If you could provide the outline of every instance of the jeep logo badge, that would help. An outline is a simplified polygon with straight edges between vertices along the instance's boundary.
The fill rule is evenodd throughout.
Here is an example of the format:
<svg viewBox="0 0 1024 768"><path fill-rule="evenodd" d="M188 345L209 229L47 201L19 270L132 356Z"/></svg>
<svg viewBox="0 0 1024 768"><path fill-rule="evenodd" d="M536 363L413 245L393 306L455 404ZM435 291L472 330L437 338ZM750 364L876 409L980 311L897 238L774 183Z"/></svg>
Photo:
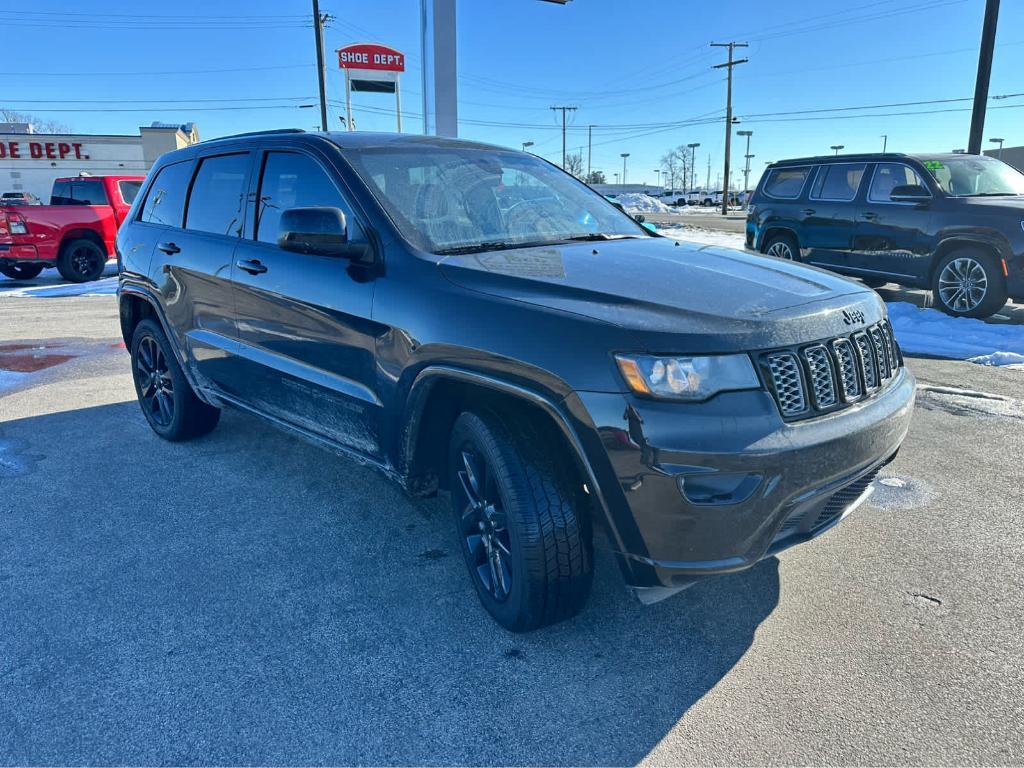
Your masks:
<svg viewBox="0 0 1024 768"><path fill-rule="evenodd" d="M859 310L843 310L842 314L845 324L852 325L865 322L865 316L863 312Z"/></svg>

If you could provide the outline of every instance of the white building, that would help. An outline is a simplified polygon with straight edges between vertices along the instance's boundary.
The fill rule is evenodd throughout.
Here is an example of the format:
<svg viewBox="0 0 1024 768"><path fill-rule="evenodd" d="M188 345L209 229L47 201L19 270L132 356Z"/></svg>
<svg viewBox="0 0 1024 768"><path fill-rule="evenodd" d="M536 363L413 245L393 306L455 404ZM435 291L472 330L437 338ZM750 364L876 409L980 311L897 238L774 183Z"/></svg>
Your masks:
<svg viewBox="0 0 1024 768"><path fill-rule="evenodd" d="M21 191L32 193L46 204L49 200L53 179L86 173L93 175L144 175L159 156L169 151L190 145L200 140L195 123L177 125L154 123L148 127L140 127L138 135L39 134L35 132L32 125L24 123L0 123L0 192Z"/></svg>

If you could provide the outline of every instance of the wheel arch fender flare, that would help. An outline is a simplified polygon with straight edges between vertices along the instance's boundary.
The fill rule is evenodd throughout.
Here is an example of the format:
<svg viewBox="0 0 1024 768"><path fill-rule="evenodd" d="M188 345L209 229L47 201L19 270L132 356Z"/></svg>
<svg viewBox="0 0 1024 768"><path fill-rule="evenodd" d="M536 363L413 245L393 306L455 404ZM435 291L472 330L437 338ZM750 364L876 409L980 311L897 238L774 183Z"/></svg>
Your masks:
<svg viewBox="0 0 1024 768"><path fill-rule="evenodd" d="M933 284L938 266L942 259L952 251L962 248L979 248L992 254L1002 264L1008 257L1012 257L1012 249L1008 240L998 233L989 233L973 232L969 233L953 233L942 236L934 251L928 274L928 286ZM1005 277L1001 269L998 276Z"/></svg>

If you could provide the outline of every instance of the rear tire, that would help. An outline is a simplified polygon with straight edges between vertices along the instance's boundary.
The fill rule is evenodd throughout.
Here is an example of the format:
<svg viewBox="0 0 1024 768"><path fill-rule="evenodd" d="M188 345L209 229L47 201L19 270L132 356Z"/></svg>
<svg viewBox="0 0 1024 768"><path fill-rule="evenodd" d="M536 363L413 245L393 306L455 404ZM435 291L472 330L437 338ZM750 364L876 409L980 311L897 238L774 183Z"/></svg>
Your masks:
<svg viewBox="0 0 1024 768"><path fill-rule="evenodd" d="M789 234L783 233L779 233L771 236L762 246L762 253L769 256L791 261L801 261L799 247L795 237Z"/></svg>
<svg viewBox="0 0 1024 768"><path fill-rule="evenodd" d="M61 246L57 262L57 268L63 278L69 282L80 283L97 280L103 273L107 259L107 253L93 241L83 238L68 241Z"/></svg>
<svg viewBox="0 0 1024 768"><path fill-rule="evenodd" d="M988 317L1000 310L1008 301L1008 291L1001 265L992 254L977 248L962 248L953 251L942 258L937 264L933 274L932 287L934 306L951 316L979 318Z"/></svg>
<svg viewBox="0 0 1024 768"><path fill-rule="evenodd" d="M31 280L38 276L44 268L44 264L13 264L15 265L0 266L0 273L11 279L18 280Z"/></svg>
<svg viewBox="0 0 1024 768"><path fill-rule="evenodd" d="M452 507L463 555L482 605L501 626L513 632L526 632L567 619L579 611L589 595L592 579L592 546L587 518L577 515L573 489L541 442L529 438L492 413L463 412L456 420L451 434L448 462Z"/></svg>
<svg viewBox="0 0 1024 768"><path fill-rule="evenodd" d="M151 318L140 321L133 335L131 346L132 373L138 400L144 414L154 432L163 439L174 442L187 440L207 434L215 428L220 418L220 410L199 400L185 376L160 325Z"/></svg>

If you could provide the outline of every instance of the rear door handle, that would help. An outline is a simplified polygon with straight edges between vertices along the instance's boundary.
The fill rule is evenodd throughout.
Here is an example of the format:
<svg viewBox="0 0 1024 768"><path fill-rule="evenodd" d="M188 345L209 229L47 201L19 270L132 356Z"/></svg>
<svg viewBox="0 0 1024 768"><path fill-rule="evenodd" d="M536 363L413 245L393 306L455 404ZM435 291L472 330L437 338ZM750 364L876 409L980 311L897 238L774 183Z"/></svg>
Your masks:
<svg viewBox="0 0 1024 768"><path fill-rule="evenodd" d="M809 209L804 209L802 212L803 215L808 216L814 215L817 211L815 209L811 209L807 208Z"/></svg>
<svg viewBox="0 0 1024 768"><path fill-rule="evenodd" d="M158 243L157 248L164 253L170 255L180 253L181 249L175 243L171 242Z"/></svg>
<svg viewBox="0 0 1024 768"><path fill-rule="evenodd" d="M269 269L258 260L236 260L236 266L246 272L253 275L265 273Z"/></svg>
<svg viewBox="0 0 1024 768"><path fill-rule="evenodd" d="M874 212L866 212L862 214L863 218L870 221L876 220L880 216Z"/></svg>

